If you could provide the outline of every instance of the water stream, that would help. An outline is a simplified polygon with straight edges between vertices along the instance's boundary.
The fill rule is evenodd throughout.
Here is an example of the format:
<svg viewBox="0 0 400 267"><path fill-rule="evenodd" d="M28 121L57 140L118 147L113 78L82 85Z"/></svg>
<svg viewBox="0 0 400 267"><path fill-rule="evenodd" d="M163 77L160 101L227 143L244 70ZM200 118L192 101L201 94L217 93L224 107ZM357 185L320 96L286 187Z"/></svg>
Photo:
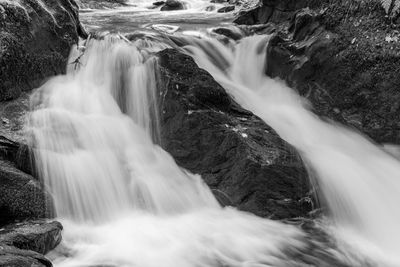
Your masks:
<svg viewBox="0 0 400 267"><path fill-rule="evenodd" d="M223 43L209 36L202 30L201 38L187 36L181 32L174 36L159 35L155 38L140 38L130 41L120 35L108 35L102 40L91 39L72 49L67 74L53 78L32 94L31 99L32 112L28 124L40 176L44 179L54 198L57 215L65 227L63 243L50 256L56 266L135 266L146 267L171 266L188 267L211 266L400 266L400 249L396 242L400 237L400 211L396 208L400 200L400 162L358 133L337 124L324 122L308 110L308 103L280 81L268 78L264 73L268 36L254 36L245 38L238 42ZM181 40L180 45L187 44L180 50L193 56L198 64L205 69L244 107L252 111L276 130L281 137L296 147L313 172L330 213L327 220L321 225L326 233L332 234L333 246L316 240L312 235L293 225L261 218L232 208L222 208L200 177L180 168L169 154L159 147L159 135L156 79L157 73L157 60L153 53L171 46L178 47L173 40ZM99 27L103 30L149 28L138 19L147 1L134 6L114 10L88 11L82 14L92 29L101 16ZM198 12L193 21L185 21L198 33L198 16L206 1L199 0L193 3L191 10L166 14L177 24L194 10ZM133 12L140 23L131 26L124 16ZM154 17L146 15L149 21L160 16L160 11L154 11ZM119 28L118 18L123 20L123 27Z"/></svg>

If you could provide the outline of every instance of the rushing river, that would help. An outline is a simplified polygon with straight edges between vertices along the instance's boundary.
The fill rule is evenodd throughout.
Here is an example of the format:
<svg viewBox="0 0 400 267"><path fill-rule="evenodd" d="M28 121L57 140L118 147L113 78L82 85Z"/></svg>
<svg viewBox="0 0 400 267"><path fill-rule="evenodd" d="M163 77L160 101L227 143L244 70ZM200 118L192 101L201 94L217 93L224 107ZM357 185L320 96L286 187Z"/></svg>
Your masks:
<svg viewBox="0 0 400 267"><path fill-rule="evenodd" d="M85 9L80 16L90 30L130 33L138 30L152 31L130 42L119 34L108 35L101 40L89 39L71 50L70 63L79 57L79 65L69 65L67 74L52 79L34 93L31 98L33 109L28 126L32 133L39 172L53 193L57 214L65 227L63 243L50 255L56 266L133 266L143 267L258 266L400 266L400 249L396 241L400 238L400 229L397 225L400 215L397 205L400 201L400 162L358 134L341 126L324 122L308 110L304 100L281 82L270 79L264 75L265 53L268 36L247 37L238 42L221 42L209 35L208 28L231 20L233 15L207 11L208 1L197 0L188 3L189 8L183 11L165 12L149 8L150 2L132 1L126 6L105 10ZM156 94L157 59L153 53L169 47L174 47L193 56L197 63L209 72L239 103L259 116L299 151L305 161L315 173L323 196L332 215L313 222L314 231L305 231L294 225L262 218L230 208L221 207L200 177L180 168L169 154L156 144L159 136ZM170 24L176 33L165 34L165 26L155 28L153 24ZM328 237L321 241L317 232L322 232Z"/></svg>

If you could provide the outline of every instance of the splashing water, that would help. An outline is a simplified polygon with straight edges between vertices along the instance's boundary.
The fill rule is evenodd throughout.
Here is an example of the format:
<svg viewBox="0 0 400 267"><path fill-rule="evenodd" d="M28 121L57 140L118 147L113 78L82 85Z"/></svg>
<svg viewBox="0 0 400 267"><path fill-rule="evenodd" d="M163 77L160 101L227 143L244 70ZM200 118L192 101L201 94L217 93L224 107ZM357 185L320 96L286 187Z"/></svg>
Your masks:
<svg viewBox="0 0 400 267"><path fill-rule="evenodd" d="M400 266L400 247L398 243L400 236L400 228L398 224L400 217L400 162L359 134L340 125L324 122L307 109L307 102L280 81L268 78L265 74L266 49L269 37L261 36L254 36L243 39L235 48L225 46L215 40L204 40L200 47L196 42L186 48L194 57L199 65L211 73L218 82L242 105L255 113L276 130L281 137L296 147L304 159L316 174L321 193L326 201L335 222L335 234L378 262L383 266Z"/></svg>
<svg viewBox="0 0 400 267"><path fill-rule="evenodd" d="M289 266L285 261L287 248L300 249L304 246L304 233L297 228L282 223L264 219L229 208L221 208L199 176L193 175L179 168L168 154L152 142L152 135L157 136L156 118L156 98L154 59L151 55L151 51L162 49L162 45L139 41L131 44L113 36L102 41L92 40L87 44L85 53L81 56L75 49L70 60L76 64L69 66L67 75L55 77L34 93L32 99L33 110L29 122L39 174L43 177L54 198L57 213L65 227L63 244L51 255L56 266L129 266L154 267L162 265L167 267L228 266Z"/></svg>

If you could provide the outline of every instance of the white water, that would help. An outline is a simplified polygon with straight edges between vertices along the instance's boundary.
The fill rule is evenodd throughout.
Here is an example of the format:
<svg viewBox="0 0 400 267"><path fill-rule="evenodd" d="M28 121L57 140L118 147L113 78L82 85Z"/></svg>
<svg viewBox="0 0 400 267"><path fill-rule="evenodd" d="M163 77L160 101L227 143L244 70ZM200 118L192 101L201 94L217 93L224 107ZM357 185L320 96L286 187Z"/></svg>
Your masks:
<svg viewBox="0 0 400 267"><path fill-rule="evenodd" d="M177 166L172 157L152 142L152 138L157 132L152 121L156 121L155 110L154 61L149 51L161 49L162 45L141 41L131 44L113 36L103 41L92 40L87 46L85 54L80 59L80 65L70 65L66 75L53 78L32 95L33 110L28 125L33 138L36 158L40 175L45 181L53 195L58 216L64 225L63 244L51 255L56 266L130 266L151 267L246 266L291 266L285 254L289 246L292 251L302 248L304 235L299 229L282 223L264 219L229 208L221 208L199 176L191 174ZM74 61L79 54L75 49L71 55L70 62Z"/></svg>
<svg viewBox="0 0 400 267"><path fill-rule="evenodd" d="M365 255L374 259L381 266L400 266L400 208L400 162L391 155L356 132L334 123L323 122L307 108L308 103L282 82L268 78L264 73L268 38L264 36L255 36L243 39L235 48L228 48L214 40L203 41L209 44L188 46L187 50L193 55L199 65L211 73L241 105L255 113L276 130L281 137L296 147L304 159L315 173L321 194L326 201L335 224L334 230L339 239L359 250Z"/></svg>

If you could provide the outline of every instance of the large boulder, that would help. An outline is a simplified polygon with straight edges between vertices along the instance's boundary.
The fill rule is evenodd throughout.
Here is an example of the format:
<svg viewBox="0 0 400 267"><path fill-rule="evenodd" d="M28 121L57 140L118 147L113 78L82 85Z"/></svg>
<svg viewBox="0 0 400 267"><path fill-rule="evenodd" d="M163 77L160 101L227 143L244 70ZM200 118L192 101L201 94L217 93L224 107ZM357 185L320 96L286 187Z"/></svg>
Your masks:
<svg viewBox="0 0 400 267"><path fill-rule="evenodd" d="M17 169L13 163L4 160L0 160L0 225L12 222L17 220L21 220L43 218L47 218L52 217L53 207L51 197L46 191L41 183L33 177Z"/></svg>
<svg viewBox="0 0 400 267"><path fill-rule="evenodd" d="M159 53L160 83L159 82L160 97L162 140L162 146L174 157L178 164L194 173L201 174L206 183L212 188L218 198L225 204L231 204L242 210L249 211L261 216L270 217L276 219L304 216L313 208L310 202L310 187L305 168L301 159L294 149L277 135L272 129L256 116L238 106L219 84L214 80L210 74L196 65L192 58L171 49L167 49Z"/></svg>
<svg viewBox="0 0 400 267"><path fill-rule="evenodd" d="M42 83L45 78L64 72L71 45L76 44L78 40L78 35L85 36L84 30L79 22L78 7L74 0L61 0L57 1L49 0L29 0L11 1L8 0L0 2L0 97L0 101L18 97L22 92L36 87Z"/></svg>
<svg viewBox="0 0 400 267"><path fill-rule="evenodd" d="M345 0L341 0L329 5L323 1L318 5L296 11L286 28L277 32L271 39L267 51L267 59L266 73L272 77L278 77L284 80L293 88L297 89L300 94L308 98L314 107L314 111L319 115L342 123L359 130L378 143L393 143L400 144L400 43L399 26L391 25L387 22L383 8L378 4L368 1L358 1L350 6Z"/></svg>
<svg viewBox="0 0 400 267"><path fill-rule="evenodd" d="M37 221L31 221L20 223L12 224L7 226L0 229L0 246L4 245L11 246L21 249L34 251L38 253L45 254L52 250L60 243L62 238L61 233L63 228L61 224L55 221L51 222L48 222L41 220Z"/></svg>
<svg viewBox="0 0 400 267"><path fill-rule="evenodd" d="M51 262L41 254L33 251L19 249L15 247L4 245L0 245L0 266L9 267L51 267L53 266Z"/></svg>

